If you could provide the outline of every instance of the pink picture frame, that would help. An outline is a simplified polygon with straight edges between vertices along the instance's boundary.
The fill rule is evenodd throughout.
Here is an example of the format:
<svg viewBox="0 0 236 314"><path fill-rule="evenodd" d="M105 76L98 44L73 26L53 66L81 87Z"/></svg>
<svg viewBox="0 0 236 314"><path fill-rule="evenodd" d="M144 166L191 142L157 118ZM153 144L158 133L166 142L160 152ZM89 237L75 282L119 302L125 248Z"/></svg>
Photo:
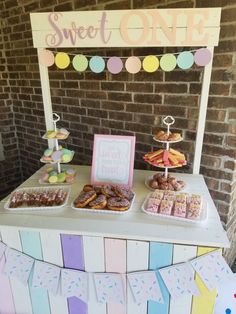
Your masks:
<svg viewBox="0 0 236 314"><path fill-rule="evenodd" d="M133 184L133 175L134 165L135 147L136 137L134 136L106 135L100 134L94 134L93 155L91 173L91 184L114 184L126 186L131 188Z"/></svg>

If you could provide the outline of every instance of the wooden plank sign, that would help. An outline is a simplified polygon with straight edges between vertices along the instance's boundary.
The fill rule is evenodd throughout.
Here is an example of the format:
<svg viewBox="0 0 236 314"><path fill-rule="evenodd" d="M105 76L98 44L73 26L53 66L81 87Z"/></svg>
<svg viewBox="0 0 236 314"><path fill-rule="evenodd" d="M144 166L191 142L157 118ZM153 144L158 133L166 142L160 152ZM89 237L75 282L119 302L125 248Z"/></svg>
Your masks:
<svg viewBox="0 0 236 314"><path fill-rule="evenodd" d="M132 187L133 179L134 158L135 148L135 136L126 136L106 135L94 134L94 140L93 155L91 177L91 184L108 183L115 183L119 185L123 185L127 186Z"/></svg>
<svg viewBox="0 0 236 314"><path fill-rule="evenodd" d="M52 12L42 13L30 13L33 36L34 47L41 48L52 47L50 48L63 47L140 47L187 46L214 46L218 45L219 37L221 8L201 8L187 9L165 9L127 10L99 11Z"/></svg>

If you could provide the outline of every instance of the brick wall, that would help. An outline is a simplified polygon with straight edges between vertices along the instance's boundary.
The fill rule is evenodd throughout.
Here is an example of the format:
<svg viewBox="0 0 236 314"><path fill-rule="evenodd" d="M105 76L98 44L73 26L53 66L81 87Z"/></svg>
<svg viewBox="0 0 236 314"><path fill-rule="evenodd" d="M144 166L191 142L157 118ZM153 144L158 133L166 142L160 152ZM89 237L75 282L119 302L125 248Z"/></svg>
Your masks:
<svg viewBox="0 0 236 314"><path fill-rule="evenodd" d="M2 8L4 4L0 3L0 183L0 198L6 195L15 187L21 182L21 171L19 158L15 124L14 125L13 112L13 108L10 91L9 78L6 61L4 42L9 37L4 35L3 30L5 21L2 17Z"/></svg>
<svg viewBox="0 0 236 314"><path fill-rule="evenodd" d="M216 48L208 108L201 169L222 219L226 224L230 239L235 234L236 224L234 197L235 185L235 160L236 108L235 102L236 88L235 78L236 72L236 4L235 0L128 0L39 0L7 0L2 2L3 9L2 14L4 25L3 29L5 50L7 65L8 84L6 88L10 89L15 119L23 177L26 178L41 166L39 160L46 143L40 137L45 129L41 92L36 53L32 43L29 12L48 11L148 8L222 6L222 24L219 47ZM60 71L53 66L50 70L50 77L53 109L62 116L62 125L70 129L72 137L64 144L76 151L75 163L91 164L93 133L124 134L136 134L137 139L135 167L144 169L149 168L140 158L144 153L154 148L151 134L160 126L162 115L171 114L176 117L176 129L183 131L185 141L177 146L187 154L189 165L183 171L191 172L196 131L200 90L201 91L202 69L194 68L187 71L177 70L170 73L158 71L154 74L141 72L133 76L125 71L115 76L109 73L94 74L88 71L80 75L71 68ZM140 49L102 49L76 50L76 52L105 55L115 55L122 56L156 54L174 49ZM226 254L231 262L236 252L236 243L230 251Z"/></svg>

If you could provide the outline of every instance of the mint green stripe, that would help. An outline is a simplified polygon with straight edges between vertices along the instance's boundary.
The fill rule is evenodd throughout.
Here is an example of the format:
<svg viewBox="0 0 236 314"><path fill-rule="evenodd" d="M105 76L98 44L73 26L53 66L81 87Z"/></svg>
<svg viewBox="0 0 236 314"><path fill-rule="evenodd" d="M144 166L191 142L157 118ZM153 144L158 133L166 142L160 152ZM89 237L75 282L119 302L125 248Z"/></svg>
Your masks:
<svg viewBox="0 0 236 314"><path fill-rule="evenodd" d="M40 233L38 232L25 231L21 231L20 234L22 245L23 252L28 255L29 255L34 258L39 260L43 260L42 250L41 246ZM29 287L31 299L32 304L33 314L49 314L51 313L49 301L48 294L47 290L39 288L40 289L35 289L31 288L32 284L32 272L29 279Z"/></svg>

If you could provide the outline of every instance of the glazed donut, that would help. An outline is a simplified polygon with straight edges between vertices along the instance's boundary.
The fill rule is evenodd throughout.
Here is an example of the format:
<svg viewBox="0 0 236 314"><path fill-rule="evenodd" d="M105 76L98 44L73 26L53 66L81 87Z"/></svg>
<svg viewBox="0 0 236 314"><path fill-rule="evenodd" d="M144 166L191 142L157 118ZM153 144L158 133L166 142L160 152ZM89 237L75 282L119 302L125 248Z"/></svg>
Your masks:
<svg viewBox="0 0 236 314"><path fill-rule="evenodd" d="M99 196L89 203L89 206L94 209L104 209L106 207L107 203L106 196L102 194L99 195Z"/></svg>
<svg viewBox="0 0 236 314"><path fill-rule="evenodd" d="M169 186L170 186L168 182L164 182L160 184L159 187L161 190L169 190Z"/></svg>
<svg viewBox="0 0 236 314"><path fill-rule="evenodd" d="M113 191L113 187L110 185L103 185L101 188L101 193L107 197L107 198L112 197L113 197L117 196L115 192Z"/></svg>
<svg viewBox="0 0 236 314"><path fill-rule="evenodd" d="M107 204L108 209L113 210L120 211L124 211L128 210L130 206L130 202L125 198L116 197L112 197L108 199Z"/></svg>
<svg viewBox="0 0 236 314"><path fill-rule="evenodd" d="M94 191L95 189L96 194L101 194L102 193L101 190L101 186L93 186Z"/></svg>
<svg viewBox="0 0 236 314"><path fill-rule="evenodd" d="M162 175L158 178L158 182L162 184L163 183L167 183L168 179L167 177L166 179L164 174Z"/></svg>
<svg viewBox="0 0 236 314"><path fill-rule="evenodd" d="M168 180L169 183L173 185L173 183L174 185L177 181L175 177L169 177Z"/></svg>
<svg viewBox="0 0 236 314"><path fill-rule="evenodd" d="M84 192L88 192L94 190L93 186L88 184L86 184L85 186L84 184L83 190Z"/></svg>
<svg viewBox="0 0 236 314"><path fill-rule="evenodd" d="M153 189L158 189L159 184L158 183L156 180L153 179L149 181L149 186Z"/></svg>
<svg viewBox="0 0 236 314"><path fill-rule="evenodd" d="M157 181L159 181L159 178L163 176L163 174L161 173L155 173L157 174L153 175L153 179Z"/></svg>
<svg viewBox="0 0 236 314"><path fill-rule="evenodd" d="M91 191L85 192L83 191L81 192L74 202L75 207L79 208L83 208L84 207L96 198L96 196L97 196L95 191L93 190Z"/></svg>
<svg viewBox="0 0 236 314"><path fill-rule="evenodd" d="M134 193L129 189L124 187L118 186L117 185L114 189L115 192L117 196L121 198L125 198L129 200L130 202L133 199L134 195Z"/></svg>

